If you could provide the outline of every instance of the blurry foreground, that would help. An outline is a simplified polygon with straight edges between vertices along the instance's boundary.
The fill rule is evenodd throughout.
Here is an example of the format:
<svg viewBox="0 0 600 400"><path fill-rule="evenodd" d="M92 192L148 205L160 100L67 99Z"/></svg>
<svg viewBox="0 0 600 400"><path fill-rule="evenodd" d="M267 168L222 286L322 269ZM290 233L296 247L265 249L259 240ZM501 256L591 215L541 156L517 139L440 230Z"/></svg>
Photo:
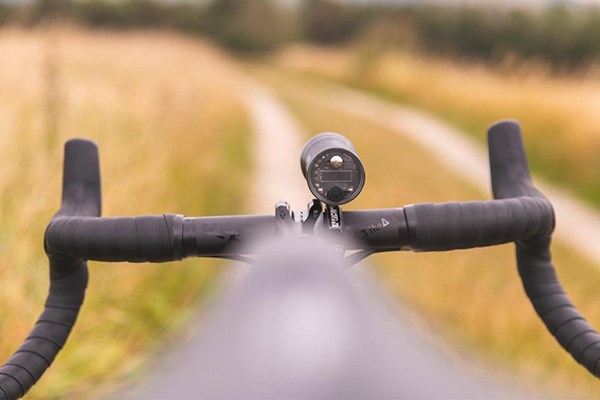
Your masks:
<svg viewBox="0 0 600 400"><path fill-rule="evenodd" d="M204 318L205 327L198 327L194 336L183 343L157 366L150 378L128 395L117 395L118 398L139 399L179 398L186 399L275 399L472 398L519 398L525 395L510 382L474 369L463 360L442 355L442 348L415 327L413 322L388 307L379 288L370 286L368 271L347 271L344 260L332 247L313 237L274 239L250 252L260 254L251 268L239 273L237 281L232 284L211 318Z"/></svg>

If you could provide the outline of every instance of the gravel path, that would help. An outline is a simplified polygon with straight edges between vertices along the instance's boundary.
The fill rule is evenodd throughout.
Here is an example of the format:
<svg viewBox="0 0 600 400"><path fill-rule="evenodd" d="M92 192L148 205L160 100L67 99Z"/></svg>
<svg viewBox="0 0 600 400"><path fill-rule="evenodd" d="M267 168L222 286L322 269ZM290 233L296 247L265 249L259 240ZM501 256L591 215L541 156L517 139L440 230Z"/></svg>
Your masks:
<svg viewBox="0 0 600 400"><path fill-rule="evenodd" d="M336 85L323 85L323 87L310 98L313 102L374 121L390 127L398 133L421 145L435 156L437 160L449 170L466 179L486 193L491 193L491 186L487 150L478 142L432 115L410 107L397 105L367 94ZM555 209L557 221L555 236L591 260L600 268L600 248L596 239L600 234L600 213L588 205L561 189L535 178L536 185L551 201ZM525 136L527 127L523 127Z"/></svg>
<svg viewBox="0 0 600 400"><path fill-rule="evenodd" d="M291 210L304 210L310 198L310 194L300 169L300 155L304 141L302 140L303 132L294 119L276 98L265 88L252 83L246 93L245 100L253 122L254 132L254 164L256 169L251 206L251 211L259 213L273 213L276 203L281 200L285 200L290 204Z"/></svg>

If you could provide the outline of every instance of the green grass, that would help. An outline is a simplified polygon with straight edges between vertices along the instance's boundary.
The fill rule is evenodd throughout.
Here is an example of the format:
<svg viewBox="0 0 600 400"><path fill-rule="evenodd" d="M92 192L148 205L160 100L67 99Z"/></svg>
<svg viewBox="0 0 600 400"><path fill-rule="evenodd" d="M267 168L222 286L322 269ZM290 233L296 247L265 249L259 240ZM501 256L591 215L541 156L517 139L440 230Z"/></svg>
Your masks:
<svg viewBox="0 0 600 400"><path fill-rule="evenodd" d="M562 397L595 398L599 386L595 378L571 359L553 339L536 315L523 292L516 268L512 244L490 248L440 253L396 253L375 256L378 274L384 287L400 302L407 305L428 328L452 343L457 352L472 360L472 365L490 370L511 386L515 380L530 390ZM490 194L482 193L460 178L449 173L424 150L382 125L320 106L311 101L311 96L318 96L317 84L296 79L297 75L260 67L255 73L279 92L309 132L336 131L349 137L359 152L367 171L366 185L358 199L344 208L348 209L396 207L416 202L459 201L490 198ZM560 277L574 301L594 325L600 323L600 295L597 289L600 273L597 267L558 242L554 247L554 255Z"/></svg>

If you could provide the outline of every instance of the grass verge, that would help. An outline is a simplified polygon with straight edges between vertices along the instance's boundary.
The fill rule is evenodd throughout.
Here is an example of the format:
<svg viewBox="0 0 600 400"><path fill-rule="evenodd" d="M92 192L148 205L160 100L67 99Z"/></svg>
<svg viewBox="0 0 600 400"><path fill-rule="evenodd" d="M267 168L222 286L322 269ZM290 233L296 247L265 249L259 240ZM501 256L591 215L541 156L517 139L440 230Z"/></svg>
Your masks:
<svg viewBox="0 0 600 400"><path fill-rule="evenodd" d="M244 109L235 95L238 76L236 65L220 52L204 43L167 33L149 32L114 33L85 31L68 27L56 27L45 30L27 31L12 29L0 30L0 147L3 157L0 173L0 296L0 353L5 360L23 341L40 312L48 287L48 268L41 243L45 225L60 204L62 144L67 138L80 135L95 140L100 147L104 212L106 216L175 212L190 216L241 212L244 186L239 184L250 166L248 145L250 125ZM91 263L87 300L68 344L49 371L27 397L31 399L87 398L117 380L137 377L149 355L165 337L174 332L211 291L215 262L194 260L176 264L142 265Z"/></svg>

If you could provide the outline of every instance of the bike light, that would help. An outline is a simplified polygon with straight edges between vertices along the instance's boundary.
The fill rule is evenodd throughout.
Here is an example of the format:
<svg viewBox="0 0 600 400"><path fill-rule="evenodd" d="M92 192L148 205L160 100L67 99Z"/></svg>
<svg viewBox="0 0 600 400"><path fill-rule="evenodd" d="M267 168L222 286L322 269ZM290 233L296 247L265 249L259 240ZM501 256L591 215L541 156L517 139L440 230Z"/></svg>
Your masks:
<svg viewBox="0 0 600 400"><path fill-rule="evenodd" d="M365 170L351 142L340 134L327 132L320 134L312 138L305 144L301 156L301 168L310 190L317 199L329 205L341 205L349 202L358 196L365 183Z"/></svg>

